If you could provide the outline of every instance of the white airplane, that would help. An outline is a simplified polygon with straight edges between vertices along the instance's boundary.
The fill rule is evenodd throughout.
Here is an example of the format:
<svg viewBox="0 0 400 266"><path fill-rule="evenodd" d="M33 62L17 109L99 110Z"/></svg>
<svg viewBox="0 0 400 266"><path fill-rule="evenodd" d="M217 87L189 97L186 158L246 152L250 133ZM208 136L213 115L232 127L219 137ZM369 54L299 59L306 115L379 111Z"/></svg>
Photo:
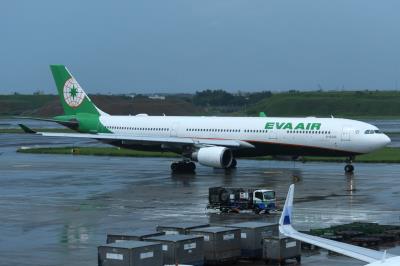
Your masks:
<svg viewBox="0 0 400 266"><path fill-rule="evenodd" d="M292 184L289 189L282 214L281 215L279 223L279 229L280 233L286 236L329 250L363 261L369 263L364 266L400 266L400 256L391 255L385 252L381 252L361 247L339 242L298 232L291 226L292 220L293 201L294 191L294 184Z"/></svg>
<svg viewBox="0 0 400 266"><path fill-rule="evenodd" d="M196 162L203 165L218 168L231 168L236 167L236 158L267 155L296 157L303 156L340 156L348 158L345 172L353 172L354 168L352 162L356 155L368 153L386 146L390 141L389 137L384 134L376 127L370 124L354 120L335 118L327 118L305 117L301 118L287 117L213 117L191 116L149 116L145 114L140 114L133 116L118 116L110 115L97 108L64 65L52 65L51 69L65 114L51 119L36 119L56 122L75 130L80 133L64 133L34 132L22 125L27 132L34 133L50 137L66 137L95 139L115 146L141 150L164 151L172 151L182 155L182 162L173 162L170 168L174 171L189 170L194 171Z"/></svg>

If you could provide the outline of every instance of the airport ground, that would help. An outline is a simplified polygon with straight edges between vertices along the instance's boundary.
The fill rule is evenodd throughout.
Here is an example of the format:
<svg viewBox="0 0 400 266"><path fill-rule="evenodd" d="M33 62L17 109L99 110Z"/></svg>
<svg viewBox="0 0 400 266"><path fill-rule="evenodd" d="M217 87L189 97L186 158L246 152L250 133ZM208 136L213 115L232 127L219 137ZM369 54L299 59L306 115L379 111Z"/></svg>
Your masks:
<svg viewBox="0 0 400 266"><path fill-rule="evenodd" d="M400 193L400 164L356 164L356 172L352 177L343 174L343 164L314 162L300 163L273 161L239 160L238 169L229 173L199 166L195 175L171 175L169 170L170 158L141 158L21 154L15 152L20 146L49 145L82 145L97 146L95 142L78 142L66 139L49 139L23 134L0 134L0 265L95 265L97 261L97 246L105 242L107 232L154 226L179 221L207 222L213 224L227 224L240 221L251 220L276 221L277 216L234 214L211 214L206 212L208 187L221 185L228 186L261 186L276 189L279 200L282 204L289 185L296 182L294 219L296 228L305 230L356 221L377 222L383 224L400 225L400 209L398 205ZM363 265L363 263L343 256L333 256L323 253L314 255L304 255L302 265ZM400 248L388 247L389 252L400 255ZM255 265L250 262L242 265Z"/></svg>

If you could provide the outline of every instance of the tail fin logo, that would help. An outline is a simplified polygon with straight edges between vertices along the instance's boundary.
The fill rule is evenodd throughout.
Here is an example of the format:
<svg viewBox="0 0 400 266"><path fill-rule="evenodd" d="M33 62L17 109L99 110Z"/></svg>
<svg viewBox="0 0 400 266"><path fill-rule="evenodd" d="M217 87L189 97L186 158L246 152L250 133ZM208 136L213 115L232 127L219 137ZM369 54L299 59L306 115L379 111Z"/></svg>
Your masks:
<svg viewBox="0 0 400 266"><path fill-rule="evenodd" d="M71 107L73 108L77 108L83 101L86 95L76 80L72 77L66 81L64 85L63 92L65 102Z"/></svg>

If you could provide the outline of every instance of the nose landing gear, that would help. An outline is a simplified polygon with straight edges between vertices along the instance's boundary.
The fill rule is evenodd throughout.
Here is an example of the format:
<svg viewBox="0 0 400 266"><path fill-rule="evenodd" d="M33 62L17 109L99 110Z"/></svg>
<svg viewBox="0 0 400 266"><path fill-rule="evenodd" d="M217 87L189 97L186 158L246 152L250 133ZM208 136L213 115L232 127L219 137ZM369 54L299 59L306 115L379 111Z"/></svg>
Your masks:
<svg viewBox="0 0 400 266"><path fill-rule="evenodd" d="M353 173L354 171L354 165L353 167L352 163L354 159L354 157L349 157L346 161L347 164L345 165L344 169L346 173Z"/></svg>
<svg viewBox="0 0 400 266"><path fill-rule="evenodd" d="M347 164L344 168L345 172L348 173L353 173L354 171L354 166L350 164Z"/></svg>

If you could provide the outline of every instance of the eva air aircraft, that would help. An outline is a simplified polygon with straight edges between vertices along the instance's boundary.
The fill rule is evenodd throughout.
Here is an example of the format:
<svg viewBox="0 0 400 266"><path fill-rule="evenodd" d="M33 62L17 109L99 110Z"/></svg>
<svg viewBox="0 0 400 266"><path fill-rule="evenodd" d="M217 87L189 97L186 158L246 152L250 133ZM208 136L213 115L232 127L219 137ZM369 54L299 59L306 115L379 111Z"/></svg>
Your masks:
<svg viewBox="0 0 400 266"><path fill-rule="evenodd" d="M340 156L349 158L345 168L345 172L352 172L354 168L352 162L356 155L368 153L381 148L390 143L390 139L376 127L370 124L354 120L335 118L327 118L305 117L301 118L281 117L210 117L188 116L149 116L145 114L140 114L133 116L118 116L110 115L100 110L90 99L65 66L61 65L52 65L51 69L65 114L44 120L56 122L76 131L78 133L64 133L34 132L25 127L26 131L49 137L63 137L94 139L112 145L132 149L151 151L171 151L182 155L182 161L172 163L170 168L174 171L193 171L196 167L194 162L210 167L221 168L229 168L236 167L236 158L265 155L298 157L303 156Z"/></svg>

